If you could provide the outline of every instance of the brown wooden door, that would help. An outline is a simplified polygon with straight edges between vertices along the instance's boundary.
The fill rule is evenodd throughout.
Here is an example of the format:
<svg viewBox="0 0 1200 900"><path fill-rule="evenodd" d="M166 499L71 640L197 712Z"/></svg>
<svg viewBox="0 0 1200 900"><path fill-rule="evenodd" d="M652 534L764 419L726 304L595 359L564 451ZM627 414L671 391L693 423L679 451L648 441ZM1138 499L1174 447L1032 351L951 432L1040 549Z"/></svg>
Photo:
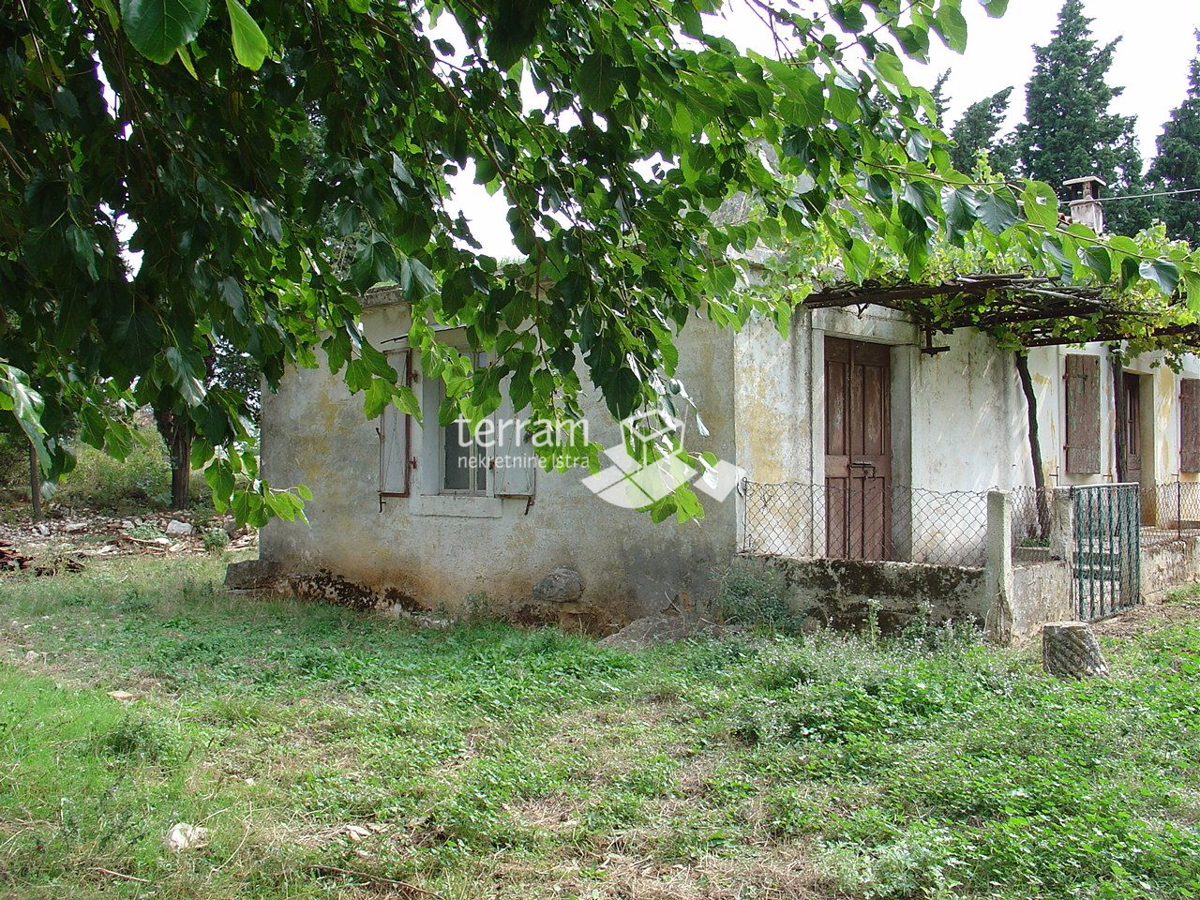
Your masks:
<svg viewBox="0 0 1200 900"><path fill-rule="evenodd" d="M890 559L893 551L891 518L890 352L887 346L826 337L825 348L825 370L826 412L825 433L826 553L828 557L873 560Z"/></svg>
<svg viewBox="0 0 1200 900"><path fill-rule="evenodd" d="M1119 408L1119 424L1121 441L1120 446L1122 461L1122 477L1124 481L1141 483L1142 474L1142 444L1140 394L1140 376L1133 373L1123 372L1121 382L1121 404Z"/></svg>

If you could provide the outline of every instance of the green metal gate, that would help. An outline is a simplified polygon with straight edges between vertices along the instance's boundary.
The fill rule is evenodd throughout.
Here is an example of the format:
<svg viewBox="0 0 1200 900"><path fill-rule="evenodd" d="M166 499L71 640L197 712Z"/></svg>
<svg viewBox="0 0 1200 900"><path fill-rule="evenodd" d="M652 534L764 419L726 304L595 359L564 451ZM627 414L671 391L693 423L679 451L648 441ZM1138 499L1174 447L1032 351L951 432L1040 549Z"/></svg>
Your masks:
<svg viewBox="0 0 1200 900"><path fill-rule="evenodd" d="M1132 607L1140 601L1140 559L1141 491L1137 483L1072 487L1075 544L1074 551L1074 587L1076 611L1080 620L1095 621Z"/></svg>

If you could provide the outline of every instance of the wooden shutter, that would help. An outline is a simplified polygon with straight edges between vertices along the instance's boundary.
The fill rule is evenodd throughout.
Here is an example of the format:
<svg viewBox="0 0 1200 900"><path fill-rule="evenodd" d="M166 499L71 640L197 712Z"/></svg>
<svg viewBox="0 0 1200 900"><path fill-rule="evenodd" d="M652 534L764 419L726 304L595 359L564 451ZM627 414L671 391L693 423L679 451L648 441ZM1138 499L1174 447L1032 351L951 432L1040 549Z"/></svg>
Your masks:
<svg viewBox="0 0 1200 900"><path fill-rule="evenodd" d="M1065 444L1066 470L1068 474L1096 474L1100 472L1100 362L1097 356L1072 354L1066 356L1066 403Z"/></svg>
<svg viewBox="0 0 1200 900"><path fill-rule="evenodd" d="M380 494L385 496L404 497L409 495L412 464L411 444L412 440L411 417L397 408L394 404L389 404L381 415L379 424L380 444ZM388 354L390 363L399 372L402 383L412 385L412 375L409 351L400 351Z"/></svg>
<svg viewBox="0 0 1200 900"><path fill-rule="evenodd" d="M1189 473L1200 472L1200 379L1185 378L1181 380L1180 407L1180 471Z"/></svg>

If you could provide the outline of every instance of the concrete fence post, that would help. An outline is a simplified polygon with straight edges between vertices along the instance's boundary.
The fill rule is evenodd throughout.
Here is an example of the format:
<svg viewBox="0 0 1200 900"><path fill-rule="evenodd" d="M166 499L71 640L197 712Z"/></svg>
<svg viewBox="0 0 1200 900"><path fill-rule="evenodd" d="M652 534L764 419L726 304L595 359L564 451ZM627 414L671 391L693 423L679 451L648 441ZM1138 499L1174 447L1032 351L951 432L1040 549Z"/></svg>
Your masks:
<svg viewBox="0 0 1200 900"><path fill-rule="evenodd" d="M1051 519L1048 540L1050 558L1063 560L1070 564L1074 554L1075 543L1074 524L1074 506L1070 488L1054 488L1051 506Z"/></svg>
<svg viewBox="0 0 1200 900"><path fill-rule="evenodd" d="M1061 487L1053 489L1051 524L1048 543L1051 558L1063 561L1069 574L1074 572L1074 559L1076 544L1074 513L1074 498L1070 487ZM1069 577L1068 601L1073 610L1076 604L1076 581L1074 577Z"/></svg>
<svg viewBox="0 0 1200 900"><path fill-rule="evenodd" d="M1012 515L1011 498L1009 492L993 490L988 493L987 508L985 576L984 580L989 602L986 624L989 639L998 644L1010 644L1013 637L1013 571L1011 538L1012 532Z"/></svg>

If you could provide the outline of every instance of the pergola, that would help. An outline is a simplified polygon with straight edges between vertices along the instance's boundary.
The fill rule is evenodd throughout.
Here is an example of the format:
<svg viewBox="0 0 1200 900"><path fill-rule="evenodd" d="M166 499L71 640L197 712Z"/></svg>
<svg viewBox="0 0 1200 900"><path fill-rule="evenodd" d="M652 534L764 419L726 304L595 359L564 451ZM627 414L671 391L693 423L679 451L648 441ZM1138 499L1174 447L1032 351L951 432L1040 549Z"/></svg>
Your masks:
<svg viewBox="0 0 1200 900"><path fill-rule="evenodd" d="M1065 285L1051 277L1026 274L965 275L934 284L904 282L885 284L880 282L844 283L823 288L809 295L802 304L806 309L818 309L878 306L906 313L930 338L934 332L949 333L958 328L976 328L997 335L1005 334L1026 348L1092 342L1146 341L1177 351L1200 352L1200 323L1152 325L1160 316L1126 298L1112 297L1102 287ZM934 299L941 301L935 306L922 302Z"/></svg>

